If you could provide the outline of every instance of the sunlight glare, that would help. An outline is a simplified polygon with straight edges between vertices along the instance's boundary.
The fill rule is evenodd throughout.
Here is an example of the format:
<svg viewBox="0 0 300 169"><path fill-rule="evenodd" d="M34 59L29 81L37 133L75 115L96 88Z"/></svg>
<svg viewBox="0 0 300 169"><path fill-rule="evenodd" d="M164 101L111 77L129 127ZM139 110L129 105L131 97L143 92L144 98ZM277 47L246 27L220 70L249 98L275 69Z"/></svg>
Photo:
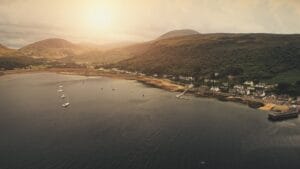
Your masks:
<svg viewBox="0 0 300 169"><path fill-rule="evenodd" d="M106 30L111 28L112 19L112 15L111 12L105 9L103 9L97 8L99 9L94 9L89 11L87 20L89 25L92 30Z"/></svg>

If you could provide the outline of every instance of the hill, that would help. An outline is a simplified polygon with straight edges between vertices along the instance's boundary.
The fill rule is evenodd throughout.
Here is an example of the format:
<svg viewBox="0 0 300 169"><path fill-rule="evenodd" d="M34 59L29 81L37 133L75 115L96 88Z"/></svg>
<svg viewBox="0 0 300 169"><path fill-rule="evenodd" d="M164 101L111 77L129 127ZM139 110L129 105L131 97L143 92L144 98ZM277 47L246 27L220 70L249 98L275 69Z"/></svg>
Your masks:
<svg viewBox="0 0 300 169"><path fill-rule="evenodd" d="M122 47L119 47L111 49L103 48L103 46L97 49L86 52L79 55L77 55L71 58L71 60L76 62L79 63L91 63L101 65L105 65L119 62L120 61L128 59L140 54L145 53L149 48L149 44L150 46L152 42L147 42L145 43L139 43L132 45L126 45Z"/></svg>
<svg viewBox="0 0 300 169"><path fill-rule="evenodd" d="M194 30L188 29L184 29L182 30L174 30L166 33L162 35L158 38L158 40L171 38L178 37L193 35L196 35L200 33Z"/></svg>
<svg viewBox="0 0 300 169"><path fill-rule="evenodd" d="M282 80L280 76L288 76L295 81L300 80L300 76L294 73L300 71L300 35L286 35L264 34L202 34L196 35L173 38L159 40L130 47L124 50L130 53L131 57L127 56L128 59L109 65L109 67L115 67L152 74L152 73L176 75L194 76L200 78L208 77L215 72L220 73L221 77L226 77L229 75L237 76L241 79L275 80L277 82ZM143 49L138 52L131 50L137 48Z"/></svg>
<svg viewBox="0 0 300 169"><path fill-rule="evenodd" d="M66 57L74 56L83 53L88 50L88 49L89 48L78 45L72 43L63 39L48 39L40 41L39 41L26 46L22 48L17 51L17 55L29 56L31 57L38 58L59 59Z"/></svg>
<svg viewBox="0 0 300 169"><path fill-rule="evenodd" d="M0 45L0 56L4 56L9 54L15 51L15 50L9 48L1 44Z"/></svg>

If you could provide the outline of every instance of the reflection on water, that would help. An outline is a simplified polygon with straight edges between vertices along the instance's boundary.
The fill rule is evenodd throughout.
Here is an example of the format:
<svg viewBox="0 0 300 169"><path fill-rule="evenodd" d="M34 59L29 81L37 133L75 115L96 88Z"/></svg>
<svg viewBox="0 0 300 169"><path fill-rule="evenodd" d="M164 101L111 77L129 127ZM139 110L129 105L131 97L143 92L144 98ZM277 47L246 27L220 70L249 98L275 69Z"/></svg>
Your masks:
<svg viewBox="0 0 300 169"><path fill-rule="evenodd" d="M36 74L28 74L12 75L0 77L0 169L7 169L55 169L69 168L76 169L93 169L97 168L110 169L183 169L207 168L216 169L254 169L264 169L268 168L279 169L300 168L300 132L298 119L277 123L273 123L266 120L266 113L237 104L220 102L212 99L192 98L188 100L175 99L176 94L153 88L146 87L134 81L121 80L98 77L67 76L49 73L38 73ZM57 91L58 84L62 84L71 104L67 109L61 107L63 101Z"/></svg>

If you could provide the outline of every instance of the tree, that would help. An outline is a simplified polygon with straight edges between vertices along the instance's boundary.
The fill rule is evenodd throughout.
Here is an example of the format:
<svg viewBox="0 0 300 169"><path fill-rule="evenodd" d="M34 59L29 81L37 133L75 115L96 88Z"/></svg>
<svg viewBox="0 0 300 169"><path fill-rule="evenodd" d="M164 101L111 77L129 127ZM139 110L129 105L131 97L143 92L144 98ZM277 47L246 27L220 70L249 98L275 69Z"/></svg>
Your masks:
<svg viewBox="0 0 300 169"><path fill-rule="evenodd" d="M291 84L284 82L280 82L282 83L278 83L277 90L276 90L278 94L288 94L291 87L292 87Z"/></svg>

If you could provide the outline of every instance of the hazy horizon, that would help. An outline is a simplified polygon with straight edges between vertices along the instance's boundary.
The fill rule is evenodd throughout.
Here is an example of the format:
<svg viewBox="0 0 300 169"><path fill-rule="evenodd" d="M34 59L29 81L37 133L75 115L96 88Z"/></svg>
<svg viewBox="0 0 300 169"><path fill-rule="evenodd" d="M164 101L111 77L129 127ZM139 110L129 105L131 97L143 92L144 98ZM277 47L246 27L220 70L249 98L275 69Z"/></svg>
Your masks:
<svg viewBox="0 0 300 169"><path fill-rule="evenodd" d="M296 34L300 33L300 22L297 21L300 16L300 1L294 0L227 0L223 1L217 0L164 0L143 1L133 0L126 1L116 0L109 1L85 0L59 0L48 1L44 0L1 0L0 5L0 43L13 48L18 48L36 41L48 38L62 38L79 43L84 42L101 44L106 43L111 43L119 41L145 41L153 39L169 31L179 29L192 29L202 33L266 33L289 34Z"/></svg>

